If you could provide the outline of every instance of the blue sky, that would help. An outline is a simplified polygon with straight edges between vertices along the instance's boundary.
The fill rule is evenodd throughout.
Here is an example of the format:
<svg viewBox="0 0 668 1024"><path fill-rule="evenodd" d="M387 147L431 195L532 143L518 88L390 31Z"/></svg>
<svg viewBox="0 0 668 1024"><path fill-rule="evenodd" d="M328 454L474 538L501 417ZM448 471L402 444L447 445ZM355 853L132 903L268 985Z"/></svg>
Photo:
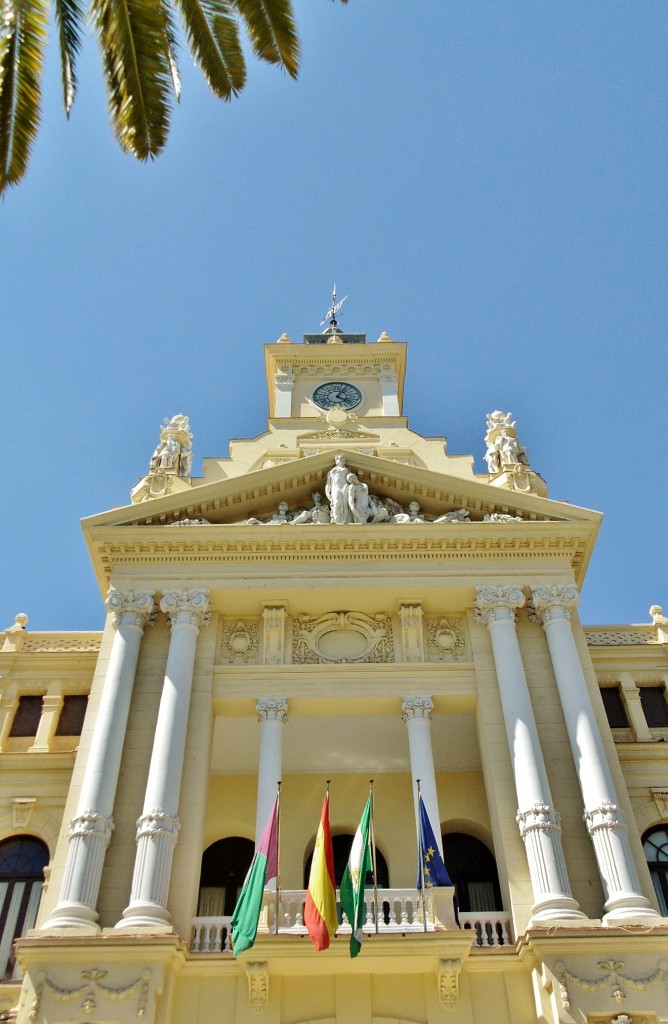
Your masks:
<svg viewBox="0 0 668 1024"><path fill-rule="evenodd" d="M581 613L586 622L647 622L650 603L668 604L665 546L666 500L666 320L668 6L662 2L572 2L351 0L347 8L324 0L295 0L304 56L299 81L252 62L246 92L229 106L214 99L183 53L183 94L164 155L145 166L120 153L109 129L95 41L88 39L81 63L81 90L69 123L62 112L54 52L48 65L43 123L27 179L0 204L0 238L5 442L0 629L24 610L33 629L97 629L105 620L78 519L127 502L130 488L145 471L163 416L190 415L197 473L203 456L226 455L228 439L260 433L267 419L262 346L287 331L294 340L319 329L333 281L348 297L341 326L376 339L382 330L410 344L405 410L412 428L426 435L447 435L449 453L473 453L482 473L486 412L511 409L533 465L549 483L551 496L606 513L583 593Z"/></svg>

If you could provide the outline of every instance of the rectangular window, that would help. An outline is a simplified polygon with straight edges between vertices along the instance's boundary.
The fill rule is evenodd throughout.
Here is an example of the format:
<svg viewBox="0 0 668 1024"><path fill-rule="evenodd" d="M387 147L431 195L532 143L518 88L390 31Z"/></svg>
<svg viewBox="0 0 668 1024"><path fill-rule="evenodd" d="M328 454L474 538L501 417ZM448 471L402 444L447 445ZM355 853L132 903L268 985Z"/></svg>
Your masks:
<svg viewBox="0 0 668 1024"><path fill-rule="evenodd" d="M642 707L648 726L658 728L668 728L668 704L665 697L665 690L663 686L640 686L640 698Z"/></svg>
<svg viewBox="0 0 668 1024"><path fill-rule="evenodd" d="M12 723L9 735L13 737L32 737L36 736L42 710L42 696L21 696Z"/></svg>
<svg viewBox="0 0 668 1024"><path fill-rule="evenodd" d="M87 706L88 699L86 695L66 695L63 700L63 706L60 714L56 731L56 735L63 736L77 736L81 735Z"/></svg>
<svg viewBox="0 0 668 1024"><path fill-rule="evenodd" d="M603 687L600 691L609 725L612 728L628 728L629 725L624 705L621 696L619 687Z"/></svg>

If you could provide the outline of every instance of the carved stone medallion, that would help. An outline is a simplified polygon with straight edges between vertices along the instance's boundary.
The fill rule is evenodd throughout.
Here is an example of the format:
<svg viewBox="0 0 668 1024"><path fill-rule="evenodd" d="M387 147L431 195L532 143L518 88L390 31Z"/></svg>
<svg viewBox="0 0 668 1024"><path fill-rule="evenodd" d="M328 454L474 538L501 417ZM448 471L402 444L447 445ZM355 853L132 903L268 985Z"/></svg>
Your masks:
<svg viewBox="0 0 668 1024"><path fill-rule="evenodd" d="M465 651L465 636L462 626L461 620L453 618L443 618L427 620L427 641L430 660L441 661L461 660Z"/></svg>
<svg viewBox="0 0 668 1024"><path fill-rule="evenodd" d="M306 614L300 615L293 625L293 663L385 663L394 661L394 646L391 616L385 613L379 613L372 617L359 612L331 612L314 619Z"/></svg>

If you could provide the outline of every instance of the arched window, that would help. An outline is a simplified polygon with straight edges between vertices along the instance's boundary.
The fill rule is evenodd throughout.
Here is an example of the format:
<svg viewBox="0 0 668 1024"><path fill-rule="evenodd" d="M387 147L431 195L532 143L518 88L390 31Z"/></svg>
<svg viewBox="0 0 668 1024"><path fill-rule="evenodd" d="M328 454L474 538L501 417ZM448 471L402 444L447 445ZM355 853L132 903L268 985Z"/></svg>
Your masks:
<svg viewBox="0 0 668 1024"><path fill-rule="evenodd" d="M668 916L668 825L663 825L650 829L643 837L643 848L662 916Z"/></svg>
<svg viewBox="0 0 668 1024"><path fill-rule="evenodd" d="M207 848L202 857L198 911L198 916L216 917L223 916L231 916L234 910L246 876L254 855L254 841L236 836L219 840Z"/></svg>
<svg viewBox="0 0 668 1024"><path fill-rule="evenodd" d="M332 843L334 860L335 880L336 888L340 885L349 856L354 838L353 834L339 834L332 837ZM377 888L389 888L389 874L387 864L384 857L380 851L376 848ZM313 853L311 852L306 861L304 872L304 889L308 888L309 877ZM372 884L372 875L370 874L367 880L368 884Z"/></svg>
<svg viewBox="0 0 668 1024"><path fill-rule="evenodd" d="M502 909L501 895L496 864L493 854L481 841L466 833L454 832L442 835L445 866L456 889L459 905L461 912L478 912L498 910Z"/></svg>
<svg viewBox="0 0 668 1024"><path fill-rule="evenodd" d="M44 868L49 860L49 850L42 841L32 836L19 836L7 839L0 843L0 980L8 980L17 975L12 948L14 939L23 935L35 924L44 878Z"/></svg>

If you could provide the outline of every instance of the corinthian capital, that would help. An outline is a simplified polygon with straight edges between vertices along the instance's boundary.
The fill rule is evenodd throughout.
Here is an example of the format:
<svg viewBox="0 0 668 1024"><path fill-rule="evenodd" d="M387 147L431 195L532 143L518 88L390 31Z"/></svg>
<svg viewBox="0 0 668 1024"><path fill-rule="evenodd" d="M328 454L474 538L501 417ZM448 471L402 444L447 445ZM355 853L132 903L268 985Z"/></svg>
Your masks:
<svg viewBox="0 0 668 1024"><path fill-rule="evenodd" d="M580 598L575 584L555 584L546 586L531 586L533 607L545 626L556 619L563 619L570 620L570 608L577 606Z"/></svg>
<svg viewBox="0 0 668 1024"><path fill-rule="evenodd" d="M163 592L163 596L160 605L161 610L168 615L172 627L177 624L189 624L200 628L208 623L210 616L210 608L208 596L208 591L202 590L172 590Z"/></svg>
<svg viewBox="0 0 668 1024"><path fill-rule="evenodd" d="M288 701L284 698L258 698L256 705L256 709L258 717L258 721L262 722L267 721L278 721L282 723L287 722L288 710Z"/></svg>
<svg viewBox="0 0 668 1024"><path fill-rule="evenodd" d="M493 585L495 586L476 587L476 602L475 606L476 620L483 623L489 627L496 621L505 620L515 622L515 610L523 606L525 602L525 597L521 588L516 586Z"/></svg>
<svg viewBox="0 0 668 1024"><path fill-rule="evenodd" d="M405 722L421 719L425 719L431 722L431 715L434 705L431 696L427 695L404 697L402 700L402 720Z"/></svg>
<svg viewBox="0 0 668 1024"><path fill-rule="evenodd" d="M113 625L116 630L122 624L134 625L142 629L151 622L155 614L154 597L154 591L121 591L110 587L105 602L106 610L113 614Z"/></svg>

